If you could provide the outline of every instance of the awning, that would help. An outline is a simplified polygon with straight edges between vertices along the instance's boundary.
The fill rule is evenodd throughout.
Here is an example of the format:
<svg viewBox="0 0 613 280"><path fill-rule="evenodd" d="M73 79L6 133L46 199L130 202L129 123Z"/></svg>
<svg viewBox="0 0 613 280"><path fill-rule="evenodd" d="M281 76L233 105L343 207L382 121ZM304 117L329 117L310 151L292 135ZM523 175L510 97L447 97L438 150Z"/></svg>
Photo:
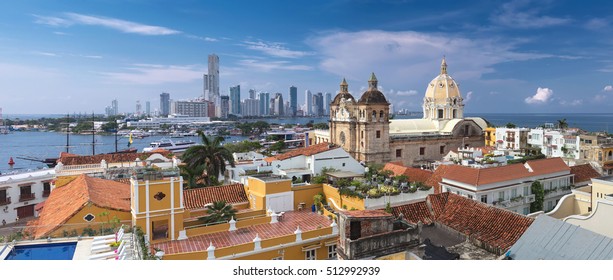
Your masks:
<svg viewBox="0 0 613 280"><path fill-rule="evenodd" d="M359 177L363 177L363 174L360 174L349 171L337 171L335 172L328 172L327 175L331 177L338 178L348 178Z"/></svg>
<svg viewBox="0 0 613 280"><path fill-rule="evenodd" d="M317 249L321 248L321 244L319 243L315 243L317 244L306 245L308 246L302 246L302 250L303 252L305 251L314 250L312 249Z"/></svg>

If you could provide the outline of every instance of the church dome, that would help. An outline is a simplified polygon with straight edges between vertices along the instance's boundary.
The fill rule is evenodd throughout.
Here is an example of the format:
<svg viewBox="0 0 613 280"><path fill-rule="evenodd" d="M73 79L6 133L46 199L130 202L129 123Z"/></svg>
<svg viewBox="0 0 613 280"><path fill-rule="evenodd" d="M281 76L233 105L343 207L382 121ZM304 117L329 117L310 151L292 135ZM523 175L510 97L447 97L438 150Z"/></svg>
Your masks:
<svg viewBox="0 0 613 280"><path fill-rule="evenodd" d="M345 79L344 78L340 85L340 92L336 95L331 104L332 106L339 105L342 99L343 100L347 100L345 101L351 100L355 103L355 100L353 96L348 92L348 85Z"/></svg>
<svg viewBox="0 0 613 280"><path fill-rule="evenodd" d="M441 64L441 73L430 82L426 90L425 97L427 99L429 98L439 102L446 103L448 99L446 98L461 98L460 90L457 84L453 78L447 73L447 65L444 57Z"/></svg>
<svg viewBox="0 0 613 280"><path fill-rule="evenodd" d="M377 89L377 80L374 73L372 73L369 82L369 89L363 93L358 102L360 104L384 104L388 105L389 104L385 97L383 93Z"/></svg>

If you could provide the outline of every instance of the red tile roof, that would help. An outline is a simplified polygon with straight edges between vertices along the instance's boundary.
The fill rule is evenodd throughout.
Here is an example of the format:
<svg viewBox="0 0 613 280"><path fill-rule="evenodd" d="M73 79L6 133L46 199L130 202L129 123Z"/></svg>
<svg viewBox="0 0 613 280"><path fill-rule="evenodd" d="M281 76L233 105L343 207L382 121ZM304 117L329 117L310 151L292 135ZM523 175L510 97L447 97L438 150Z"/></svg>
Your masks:
<svg viewBox="0 0 613 280"><path fill-rule="evenodd" d="M90 203L99 207L113 210L130 212L130 185L108 180L89 177L85 175L81 175L64 186L55 188L45 202L44 207L39 217L35 222L36 227L33 231L35 238L40 238L45 236L61 226L72 217L78 213L81 209Z"/></svg>
<svg viewBox="0 0 613 280"><path fill-rule="evenodd" d="M574 173L574 184L590 181L590 179L595 178L601 177L600 173L593 168L590 164L584 164L582 165L571 166L570 168L573 175Z"/></svg>
<svg viewBox="0 0 613 280"><path fill-rule="evenodd" d="M392 171L394 176L404 175L408 177L410 182L420 182L424 183L433 175L433 171L425 170L419 168L407 167L403 166L401 162L391 162L384 165L383 170L388 170Z"/></svg>
<svg viewBox="0 0 613 280"><path fill-rule="evenodd" d="M500 247L504 252L515 243L532 223L533 219L516 213L461 196L446 192L444 193L429 195L425 201L393 207L391 212L397 217L401 212L404 218L407 222L415 224L419 221L425 224L429 224L437 222L453 229L469 237L473 238L494 248Z"/></svg>
<svg viewBox="0 0 613 280"><path fill-rule="evenodd" d="M234 204L248 202L248 199L243 184L233 184L231 185L219 186L198 188L194 189L184 190L184 204L186 209L200 209L205 208L205 205L217 201L226 201L227 203Z"/></svg>
<svg viewBox="0 0 613 280"><path fill-rule="evenodd" d="M486 168L475 168L458 165L448 165L449 170L445 174L443 178L477 186L525 178L551 173L570 171L570 169L561 158L549 158L539 160L527 161L525 165L520 163L503 166ZM532 169L531 173L528 168Z"/></svg>
<svg viewBox="0 0 613 280"><path fill-rule="evenodd" d="M384 217L393 217L393 215L384 211L385 210L353 210L351 211L341 211L348 217L363 218Z"/></svg>
<svg viewBox="0 0 613 280"><path fill-rule="evenodd" d="M443 210L436 215L436 221L494 248L500 248L504 251L508 250L521 236L532 223L534 219L503 209L454 194L449 193L447 197ZM443 194L431 195L427 198L429 199L433 196L443 196ZM438 204L443 200L438 200Z"/></svg>
<svg viewBox="0 0 613 280"><path fill-rule="evenodd" d="M66 155L64 152L58 160L58 162L62 162L63 165L71 165L94 164L99 164L103 159L108 163L128 162L132 162L141 157L147 158L153 154L153 152L149 153L127 153L105 154L101 154L90 156L81 156L70 154ZM170 152L166 151L164 152L155 152L169 158Z"/></svg>
<svg viewBox="0 0 613 280"><path fill-rule="evenodd" d="M294 149L282 154L271 157L268 157L264 159L267 162L271 162L277 160L283 160L302 155L309 156L320 153L340 147L336 146L329 143L324 142L306 147Z"/></svg>
<svg viewBox="0 0 613 280"><path fill-rule="evenodd" d="M294 231L299 227L303 233L321 228L329 227L332 222L327 217L308 211L291 211L283 214L283 220L274 224L267 223L254 225L238 229L235 231L228 231L192 236L185 240L164 242L153 245L162 250L167 254L175 254L191 252L203 252L206 257L206 250L209 246L210 242L218 249L242 244L251 243L257 234L263 241L265 240L288 235L294 235Z"/></svg>
<svg viewBox="0 0 613 280"><path fill-rule="evenodd" d="M449 169L450 165L439 165L434 171L430 178L426 180L425 185L429 186L434 188L434 193L441 193L441 189L440 184L442 181L442 177L446 174Z"/></svg>
<svg viewBox="0 0 613 280"><path fill-rule="evenodd" d="M397 206L392 208L392 214L397 217L402 213L404 220L410 223L415 224L419 222L424 224L429 225L433 223L433 218L431 213L425 201L414 203Z"/></svg>

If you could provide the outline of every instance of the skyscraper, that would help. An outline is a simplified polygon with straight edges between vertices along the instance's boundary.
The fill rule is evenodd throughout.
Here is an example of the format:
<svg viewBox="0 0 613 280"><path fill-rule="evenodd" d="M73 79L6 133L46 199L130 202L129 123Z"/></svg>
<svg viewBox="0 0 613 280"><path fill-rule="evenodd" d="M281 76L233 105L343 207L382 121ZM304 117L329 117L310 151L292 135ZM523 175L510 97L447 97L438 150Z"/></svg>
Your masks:
<svg viewBox="0 0 613 280"><path fill-rule="evenodd" d="M149 115L150 117L151 113L150 101L146 101L145 106L145 113L148 117Z"/></svg>
<svg viewBox="0 0 613 280"><path fill-rule="evenodd" d="M241 113L241 108L240 89L240 85L237 85L233 87L230 87L230 94L229 98L230 106L230 111L229 113L236 115L240 115Z"/></svg>
<svg viewBox="0 0 613 280"><path fill-rule="evenodd" d="M220 111L220 117L223 118L227 118L229 113L229 96L220 96L220 107L219 105Z"/></svg>
<svg viewBox="0 0 613 280"><path fill-rule="evenodd" d="M168 93L163 93L161 94L160 95L160 113L162 117L165 117L169 115L170 111L170 94Z"/></svg>
<svg viewBox="0 0 613 280"><path fill-rule="evenodd" d="M267 92L260 92L259 95L259 103L260 109L259 111L261 116L266 116L270 115L270 94Z"/></svg>
<svg viewBox="0 0 613 280"><path fill-rule="evenodd" d="M332 101L332 97L330 92L326 92L325 95L324 112L325 115L329 114L330 110L330 105Z"/></svg>
<svg viewBox="0 0 613 280"><path fill-rule="evenodd" d="M281 93L276 93L276 95L274 99L274 110L273 115L278 116L283 116L284 114L284 105L283 98Z"/></svg>
<svg viewBox="0 0 613 280"><path fill-rule="evenodd" d="M202 99L207 100L210 98L208 92L209 94L208 81L208 76L207 74L203 74L203 94Z"/></svg>
<svg viewBox="0 0 613 280"><path fill-rule="evenodd" d="M112 115L117 115L119 114L118 107L118 101L115 99L114 99L111 104L112 111Z"/></svg>
<svg viewBox="0 0 613 280"><path fill-rule="evenodd" d="M295 116L296 116L297 106L297 87L293 86L291 86L290 89L290 101L289 99L290 105L290 112L288 112L288 115Z"/></svg>
<svg viewBox="0 0 613 280"><path fill-rule="evenodd" d="M139 99L138 101L137 99L136 104L136 109L135 113L138 117L139 116L142 114L142 106Z"/></svg>
<svg viewBox="0 0 613 280"><path fill-rule="evenodd" d="M249 98L252 99L256 99L256 90L254 89L250 89L249 92Z"/></svg>
<svg viewBox="0 0 613 280"><path fill-rule="evenodd" d="M312 107L312 99L313 101L312 92L311 94L310 90L306 90L305 93L305 98L306 110L305 114L308 116L312 115L313 114Z"/></svg>
<svg viewBox="0 0 613 280"><path fill-rule="evenodd" d="M207 80L205 83L207 87L208 93L208 100L217 104L221 101L219 101L220 94L219 87L219 57L213 53L208 56L208 73L206 76Z"/></svg>
<svg viewBox="0 0 613 280"><path fill-rule="evenodd" d="M320 92L319 92L313 96L313 114L316 116L322 116L323 114L324 109L323 104L324 103L323 94Z"/></svg>

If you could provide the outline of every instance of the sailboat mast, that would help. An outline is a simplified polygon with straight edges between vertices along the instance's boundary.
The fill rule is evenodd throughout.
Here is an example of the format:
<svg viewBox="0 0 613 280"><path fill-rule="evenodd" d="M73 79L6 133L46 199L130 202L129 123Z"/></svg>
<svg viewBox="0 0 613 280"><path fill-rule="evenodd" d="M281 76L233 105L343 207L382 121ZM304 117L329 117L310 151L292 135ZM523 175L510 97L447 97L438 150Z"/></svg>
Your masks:
<svg viewBox="0 0 613 280"><path fill-rule="evenodd" d="M69 114L67 114L66 127L66 153L69 153L69 135L70 129Z"/></svg>

